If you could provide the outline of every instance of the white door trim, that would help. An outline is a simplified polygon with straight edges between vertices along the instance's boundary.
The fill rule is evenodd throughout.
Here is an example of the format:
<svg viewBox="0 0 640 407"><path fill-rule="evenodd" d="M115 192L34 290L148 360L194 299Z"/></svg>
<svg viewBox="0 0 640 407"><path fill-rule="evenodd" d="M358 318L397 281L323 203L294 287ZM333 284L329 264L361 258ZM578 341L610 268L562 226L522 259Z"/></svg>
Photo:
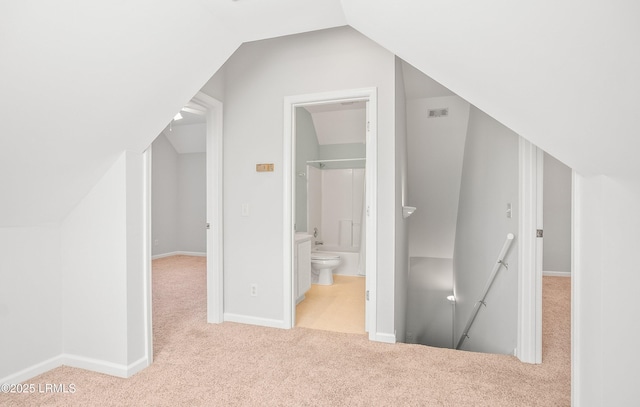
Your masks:
<svg viewBox="0 0 640 407"><path fill-rule="evenodd" d="M145 356L149 367L153 362L153 332L152 309L152 214L151 210L152 192L152 149L150 145L142 154L143 160L143 254L144 258L143 262L144 308L145 329L144 333L145 337Z"/></svg>
<svg viewBox="0 0 640 407"><path fill-rule="evenodd" d="M582 177L572 169L571 238L571 373L571 398L572 406L581 406L581 398L582 368L580 359L582 342L579 333L581 332L580 311L582 307L583 299L580 288L581 286L582 275L580 271L582 267L580 262L582 245L581 238L583 234L579 220L582 216L581 206L577 204L583 201L586 197L582 195L582 186L581 181Z"/></svg>
<svg viewBox="0 0 640 407"><path fill-rule="evenodd" d="M206 189L207 203L207 222L209 226L207 230L207 322L212 323L220 323L224 321L223 307L224 301L223 264L223 103L220 101L199 91L193 98L191 102L201 106L205 108L206 122L206 159L207 185Z"/></svg>
<svg viewBox="0 0 640 407"><path fill-rule="evenodd" d="M370 340L378 340L376 325L376 308L377 301L376 292L377 270L377 217L376 213L377 193L377 87L335 91L322 93L288 96L284 100L284 156L283 165L284 201L283 254L284 274L283 278L284 306L284 328L292 328L295 323L295 302L293 286L293 255L295 212L294 208L295 184L295 107L316 104L326 104L349 101L368 101L367 110L369 123L366 144L366 198L368 215L366 219L366 288L369 293L369 299L366 304L366 323Z"/></svg>
<svg viewBox="0 0 640 407"><path fill-rule="evenodd" d="M520 136L519 147L519 196L520 208L518 246L518 325L516 355L523 363L542 363L542 238L536 238L536 229L542 229L543 168L544 162L543 151L525 139Z"/></svg>

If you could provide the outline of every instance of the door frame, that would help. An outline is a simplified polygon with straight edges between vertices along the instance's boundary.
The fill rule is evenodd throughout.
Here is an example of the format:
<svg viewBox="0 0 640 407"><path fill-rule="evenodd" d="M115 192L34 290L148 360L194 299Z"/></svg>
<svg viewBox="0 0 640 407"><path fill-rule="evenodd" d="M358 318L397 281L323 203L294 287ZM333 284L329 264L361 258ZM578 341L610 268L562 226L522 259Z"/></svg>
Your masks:
<svg viewBox="0 0 640 407"><path fill-rule="evenodd" d="M193 113L203 114L206 118L206 221L210 226L207 230L207 241L206 245L207 257L207 322L212 323L223 323L224 288L223 283L223 131L223 103L199 91L187 105L187 110ZM150 145L143 153L143 197L144 205L143 209L144 251L145 318L146 354L149 365L153 362L152 284L152 150Z"/></svg>
<svg viewBox="0 0 640 407"><path fill-rule="evenodd" d="M207 185L206 189L207 203L206 218L207 226L207 323L220 323L224 321L224 289L223 212L223 103L216 99L199 91L192 99L190 103L204 107L206 120L206 159Z"/></svg>
<svg viewBox="0 0 640 407"><path fill-rule="evenodd" d="M520 206L518 248L518 313L517 342L515 354L522 362L536 364L542 363L542 277L543 237L537 238L537 230L543 230L543 192L544 152L532 143L520 136L519 143L519 198Z"/></svg>
<svg viewBox="0 0 640 407"><path fill-rule="evenodd" d="M366 140L366 164L365 168L366 180L366 260L366 288L368 295L366 302L366 319L365 324L371 340L381 340L377 336L376 322L377 318L376 308L377 300L376 293L377 271L377 155L377 88L350 89L311 94L288 96L284 97L284 141L283 165L284 191L283 242L283 256L284 272L283 281L284 327L290 329L295 325L295 297L293 283L294 259L293 254L295 214L295 148L296 144L295 135L295 108L308 105L327 104L351 101L367 101L367 114L368 120Z"/></svg>

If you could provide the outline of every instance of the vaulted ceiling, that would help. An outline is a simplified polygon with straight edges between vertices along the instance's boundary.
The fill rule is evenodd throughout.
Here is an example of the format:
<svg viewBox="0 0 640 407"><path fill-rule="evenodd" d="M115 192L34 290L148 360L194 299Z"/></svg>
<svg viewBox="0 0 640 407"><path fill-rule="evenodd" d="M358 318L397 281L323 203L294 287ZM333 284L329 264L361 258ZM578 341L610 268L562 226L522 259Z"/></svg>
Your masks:
<svg viewBox="0 0 640 407"><path fill-rule="evenodd" d="M0 109L3 124L0 139L0 226L24 226L59 222L71 211L123 150L143 151L181 108L243 42L349 24L462 97L581 172L616 174L640 170L640 161L635 158L638 147L640 76L640 28L636 21L640 11L639 3L620 0L597 2L539 0L535 2L486 1L376 0L187 0L158 2L104 1L100 2L27 0L0 5Z"/></svg>

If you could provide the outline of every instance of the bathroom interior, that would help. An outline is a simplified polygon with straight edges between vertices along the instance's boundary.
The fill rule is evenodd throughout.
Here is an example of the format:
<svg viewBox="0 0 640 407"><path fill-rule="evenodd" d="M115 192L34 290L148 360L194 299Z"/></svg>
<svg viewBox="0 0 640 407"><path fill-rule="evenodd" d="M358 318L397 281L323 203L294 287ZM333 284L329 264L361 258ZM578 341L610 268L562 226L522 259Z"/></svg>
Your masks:
<svg viewBox="0 0 640 407"><path fill-rule="evenodd" d="M366 272L364 246L365 165L366 101L354 102L347 102L296 107L296 149L295 200L294 295L296 302L296 326L301 327L349 333L365 334L365 278Z"/></svg>

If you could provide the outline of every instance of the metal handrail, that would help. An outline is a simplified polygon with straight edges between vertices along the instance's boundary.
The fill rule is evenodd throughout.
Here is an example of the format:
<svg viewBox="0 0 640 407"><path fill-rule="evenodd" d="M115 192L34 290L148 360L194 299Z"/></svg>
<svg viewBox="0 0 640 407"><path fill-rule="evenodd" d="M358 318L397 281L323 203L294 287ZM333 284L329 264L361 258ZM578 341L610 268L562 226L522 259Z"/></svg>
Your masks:
<svg viewBox="0 0 640 407"><path fill-rule="evenodd" d="M503 266L508 270L508 264L504 262L504 258L515 237L512 233L509 233L503 246L501 251L484 288L482 296L476 303L473 310L456 347L459 350L466 338L469 338L468 333L480 309L481 305L486 305L485 300L490 289L501 266Z"/></svg>

